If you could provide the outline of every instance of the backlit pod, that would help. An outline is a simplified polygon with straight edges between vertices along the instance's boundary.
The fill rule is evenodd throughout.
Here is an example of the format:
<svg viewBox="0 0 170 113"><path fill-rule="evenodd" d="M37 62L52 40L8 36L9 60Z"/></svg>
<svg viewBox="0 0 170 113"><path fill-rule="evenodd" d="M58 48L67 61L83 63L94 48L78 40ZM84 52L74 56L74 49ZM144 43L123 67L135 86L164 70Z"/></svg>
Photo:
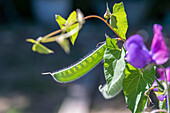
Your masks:
<svg viewBox="0 0 170 113"><path fill-rule="evenodd" d="M67 68L60 70L56 72L50 73L48 74L51 74L54 79L58 82L63 82L61 83L68 82L69 82L79 78L88 72L93 68L102 60L106 47L106 43L103 44L93 52L86 57L82 59L82 60L75 64Z"/></svg>

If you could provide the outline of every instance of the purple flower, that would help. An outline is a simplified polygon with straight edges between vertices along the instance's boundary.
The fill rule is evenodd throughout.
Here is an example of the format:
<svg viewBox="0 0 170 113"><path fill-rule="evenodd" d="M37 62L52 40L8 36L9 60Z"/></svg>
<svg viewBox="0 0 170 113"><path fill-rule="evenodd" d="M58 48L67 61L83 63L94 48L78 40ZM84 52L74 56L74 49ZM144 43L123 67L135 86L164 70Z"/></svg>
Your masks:
<svg viewBox="0 0 170 113"><path fill-rule="evenodd" d="M158 68L157 71L159 73L161 78L158 78L159 82L160 81L164 80L165 82L165 75L162 69L160 68ZM170 83L170 67L168 67L165 69L168 83ZM164 95L159 95L158 98L160 101L164 101L165 97L167 99L167 95L166 94ZM154 79L154 83L153 81L152 87L157 86L157 83ZM155 88L152 90L157 91L158 91L158 88ZM166 101L166 106L167 106L167 100ZM166 107L166 108L167 108L167 107Z"/></svg>
<svg viewBox="0 0 170 113"><path fill-rule="evenodd" d="M164 63L168 60L169 54L168 48L167 48L163 39L162 32L161 33L162 27L163 26L156 24L155 24L153 28L154 36L152 43L150 53L149 51L144 44L143 41L142 37L139 35L134 35L128 38L126 42L125 43L125 49L126 49L128 53L127 52L126 58L127 62L128 62L132 65L137 68L142 68L150 63L154 62L155 63L159 65Z"/></svg>
<svg viewBox="0 0 170 113"><path fill-rule="evenodd" d="M158 98L160 101L164 101L165 98L166 100L166 109L168 104L167 98L167 94L165 95L161 94L163 95L159 95Z"/></svg>
<svg viewBox="0 0 170 113"><path fill-rule="evenodd" d="M144 45L142 37L139 35L134 35L130 37L129 37L127 41L125 43L125 48L128 52L126 56L126 58L127 62L128 62L135 67L139 68L143 68L143 67L151 62L151 58L149 54L149 52L145 45Z"/></svg>
<svg viewBox="0 0 170 113"><path fill-rule="evenodd" d="M159 95L158 98L160 101L164 101L165 98L167 98L167 95Z"/></svg>
<svg viewBox="0 0 170 113"><path fill-rule="evenodd" d="M156 64L160 65L164 63L168 60L169 54L168 48L167 47L164 41L163 36L161 30L162 30L162 26L157 24L156 23L153 27L154 36L152 42L150 53L152 57L152 59Z"/></svg>
<svg viewBox="0 0 170 113"><path fill-rule="evenodd" d="M162 94L158 96L158 98L160 101L164 101L164 99L168 99L167 98L167 94L164 95ZM155 79L152 85L152 87L157 86L157 81L156 83ZM158 92L158 88L154 88L153 90L157 92ZM165 80L162 78L158 78L159 81ZM166 101L166 109L167 107L167 100Z"/></svg>

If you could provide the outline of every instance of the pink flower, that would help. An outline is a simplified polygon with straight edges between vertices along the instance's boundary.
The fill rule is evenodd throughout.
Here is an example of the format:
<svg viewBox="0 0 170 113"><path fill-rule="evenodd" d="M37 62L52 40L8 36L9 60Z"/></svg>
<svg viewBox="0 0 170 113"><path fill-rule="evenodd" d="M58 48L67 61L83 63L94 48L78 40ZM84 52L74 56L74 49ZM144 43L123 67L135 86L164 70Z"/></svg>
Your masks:
<svg viewBox="0 0 170 113"><path fill-rule="evenodd" d="M152 41L151 50L149 51L144 44L143 41L142 37L139 35L134 35L128 38L125 43L125 49L127 50L126 61L130 63L132 65L137 68L142 68L147 65L153 62L154 63L160 65L164 63L168 60L169 56L169 51L166 45L165 44L161 30L162 30L162 26L157 24L154 24L153 28L154 36Z"/></svg>
<svg viewBox="0 0 170 113"><path fill-rule="evenodd" d="M160 68L158 68L157 71L160 75L161 78L158 78L159 82L160 81L164 80L165 82L165 75L162 69ZM170 83L170 67L168 67L165 69L168 83ZM167 107L167 95L162 95L164 94L160 95L159 94L158 98L160 101L164 101L165 98L166 100L166 109ZM152 87L157 86L157 83L154 79L154 82L152 86ZM158 91L158 88L155 88L152 90L157 91Z"/></svg>
<svg viewBox="0 0 170 113"><path fill-rule="evenodd" d="M158 78L159 82L160 81L164 80L165 82L165 75L162 69L161 68L157 68L157 72L158 72L161 78ZM170 83L170 67L168 67L165 69L168 83ZM156 83L155 79L152 85L152 87L157 86L157 81ZM158 91L158 88L155 88L152 90L157 91Z"/></svg>
<svg viewBox="0 0 170 113"><path fill-rule="evenodd" d="M169 54L168 48L167 47L164 41L163 36L161 30L162 30L162 26L157 24L154 24L153 28L154 36L153 38L150 52L152 59L156 64L160 65L164 63L168 60Z"/></svg>

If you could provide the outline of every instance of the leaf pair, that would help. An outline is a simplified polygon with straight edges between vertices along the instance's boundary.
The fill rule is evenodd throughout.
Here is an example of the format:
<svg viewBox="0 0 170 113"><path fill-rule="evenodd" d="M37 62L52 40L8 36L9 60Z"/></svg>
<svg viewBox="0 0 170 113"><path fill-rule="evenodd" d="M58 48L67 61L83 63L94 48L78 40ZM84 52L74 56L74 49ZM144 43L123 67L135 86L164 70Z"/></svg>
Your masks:
<svg viewBox="0 0 170 113"><path fill-rule="evenodd" d="M69 16L67 20L64 19L64 18L59 15L55 15L56 20L59 25L62 30L63 28L63 31L65 31L69 32L78 26L79 26L79 23L76 22L78 22L77 18L77 14L76 11L73 11ZM70 37L70 39L73 45L74 45L76 39L78 35L78 31Z"/></svg>
<svg viewBox="0 0 170 113"><path fill-rule="evenodd" d="M69 41L66 39L70 37L70 39L73 45L74 45L76 39L78 35L78 33L84 23L84 21L83 17L84 17L80 10L77 10L77 12L75 11L72 12L69 16L67 20L64 19L64 18L59 15L55 15L56 20L60 27L62 31L62 34L58 36L54 36L54 37L58 43L64 50L67 54L68 53L70 52L70 48ZM65 33L66 32L68 33Z"/></svg>

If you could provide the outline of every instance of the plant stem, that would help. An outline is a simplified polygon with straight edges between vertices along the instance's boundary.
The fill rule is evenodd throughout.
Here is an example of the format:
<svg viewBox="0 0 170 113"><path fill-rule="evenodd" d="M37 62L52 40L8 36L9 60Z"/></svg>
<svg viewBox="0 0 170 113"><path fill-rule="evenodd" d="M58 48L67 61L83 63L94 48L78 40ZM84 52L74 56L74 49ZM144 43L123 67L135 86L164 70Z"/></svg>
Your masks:
<svg viewBox="0 0 170 113"><path fill-rule="evenodd" d="M91 15L84 17L85 20L91 18L97 18L101 20L106 23L109 28L120 38L124 43L125 41L125 39L121 38L121 37L111 26L107 21L108 20L106 20L99 16L95 15Z"/></svg>
<svg viewBox="0 0 170 113"><path fill-rule="evenodd" d="M124 43L125 41L125 39L121 38L121 37L111 26L107 21L108 20L106 20L99 16L95 15L90 15L83 18L85 20L91 18L97 18L101 20L106 23L107 26L119 37L119 39L123 41ZM47 42L45 40L50 37L59 33L62 32L62 29L60 29L58 30L48 34L41 38L44 38L40 41L42 42L46 42L45 43ZM75 24L74 22L73 24ZM77 23L77 22L76 21L76 23ZM53 41L53 40L52 39L52 41ZM51 41L50 40L50 42L51 42Z"/></svg>
<svg viewBox="0 0 170 113"><path fill-rule="evenodd" d="M160 83L156 77L155 75L154 77L156 81L163 90L164 90L164 88L162 84Z"/></svg>
<svg viewBox="0 0 170 113"><path fill-rule="evenodd" d="M53 32L51 32L51 33L44 36L43 39L44 40L52 36L61 32L62 30L63 29L58 29L60 30L57 30Z"/></svg>
<svg viewBox="0 0 170 113"><path fill-rule="evenodd" d="M78 24L80 25L78 26L72 30L66 33L59 35L51 37L48 38L44 40L42 38L41 42L43 43L47 43L57 41L57 37L58 39L59 37L65 39L63 38L67 38L71 36L77 32L82 28L82 25Z"/></svg>
<svg viewBox="0 0 170 113"><path fill-rule="evenodd" d="M167 87L167 101L168 105L167 104L168 108L168 113L170 113L170 108L169 95L169 91L168 90L169 90L167 78L166 72L165 68L161 65L158 66L163 70L165 77L165 79Z"/></svg>

